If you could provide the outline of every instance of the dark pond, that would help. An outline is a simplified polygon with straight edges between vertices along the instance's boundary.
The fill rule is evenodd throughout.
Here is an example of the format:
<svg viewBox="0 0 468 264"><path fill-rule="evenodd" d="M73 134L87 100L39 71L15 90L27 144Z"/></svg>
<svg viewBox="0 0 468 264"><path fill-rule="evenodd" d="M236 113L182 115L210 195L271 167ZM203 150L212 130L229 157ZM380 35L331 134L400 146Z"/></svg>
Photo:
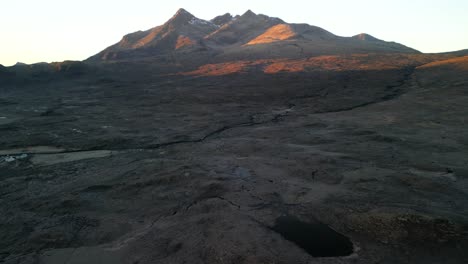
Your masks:
<svg viewBox="0 0 468 264"><path fill-rule="evenodd" d="M315 257L333 257L348 256L353 253L353 244L349 238L335 231L325 224L317 222L315 223L309 223L303 222L292 216L281 216L276 221L275 225L271 229L282 235L286 239L294 243L303 249L311 255Z"/></svg>

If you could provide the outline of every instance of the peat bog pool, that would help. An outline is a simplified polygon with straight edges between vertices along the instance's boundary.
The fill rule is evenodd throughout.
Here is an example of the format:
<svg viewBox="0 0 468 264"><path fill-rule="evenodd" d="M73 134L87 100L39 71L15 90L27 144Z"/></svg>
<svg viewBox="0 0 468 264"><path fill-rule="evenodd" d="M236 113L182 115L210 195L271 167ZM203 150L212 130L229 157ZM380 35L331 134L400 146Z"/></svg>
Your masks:
<svg viewBox="0 0 468 264"><path fill-rule="evenodd" d="M311 223L303 222L293 216L287 215L279 217L276 221L275 224L271 229L281 235L287 240L293 242L314 257L342 257L351 255L354 249L353 244L349 238L337 232L325 224L319 222Z"/></svg>

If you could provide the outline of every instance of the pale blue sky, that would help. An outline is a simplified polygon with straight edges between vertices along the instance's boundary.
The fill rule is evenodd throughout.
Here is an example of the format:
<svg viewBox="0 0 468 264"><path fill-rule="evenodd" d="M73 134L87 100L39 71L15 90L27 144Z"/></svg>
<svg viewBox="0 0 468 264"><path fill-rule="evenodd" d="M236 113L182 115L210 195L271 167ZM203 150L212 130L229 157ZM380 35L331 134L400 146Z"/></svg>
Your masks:
<svg viewBox="0 0 468 264"><path fill-rule="evenodd" d="M364 32L385 40L399 42L424 52L438 52L468 49L468 0L395 0L389 1L367 0L319 0L299 1L294 0L270 1L239 0L226 2L219 0L184 0L178 1L134 0L130 1L116 0L83 0L77 1L55 0L4 0L0 7L0 64L7 66L19 62L31 63L70 60L83 60L120 40L123 35L139 30L144 30L165 23L181 6L201 19L210 19L214 16L228 12L232 14L241 14L250 9L255 12L281 18L287 22L314 24L340 36L349 36Z"/></svg>

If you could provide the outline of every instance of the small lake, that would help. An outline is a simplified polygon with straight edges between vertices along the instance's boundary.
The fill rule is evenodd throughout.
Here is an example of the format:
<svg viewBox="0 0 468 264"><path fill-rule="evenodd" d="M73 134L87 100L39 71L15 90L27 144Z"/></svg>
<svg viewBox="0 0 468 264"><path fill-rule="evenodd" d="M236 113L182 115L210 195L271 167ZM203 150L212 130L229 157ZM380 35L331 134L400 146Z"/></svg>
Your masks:
<svg viewBox="0 0 468 264"><path fill-rule="evenodd" d="M280 234L287 240L291 241L314 257L337 257L348 256L353 253L353 244L349 238L337 232L328 226L320 222L310 223L303 222L292 216L282 216L277 219L275 224L271 229Z"/></svg>

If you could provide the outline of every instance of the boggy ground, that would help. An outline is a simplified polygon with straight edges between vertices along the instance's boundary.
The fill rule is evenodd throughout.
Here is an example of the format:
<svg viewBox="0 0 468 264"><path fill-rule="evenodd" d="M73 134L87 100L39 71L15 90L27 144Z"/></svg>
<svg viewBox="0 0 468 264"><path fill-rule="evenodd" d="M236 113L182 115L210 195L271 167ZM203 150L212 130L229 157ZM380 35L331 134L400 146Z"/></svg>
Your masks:
<svg viewBox="0 0 468 264"><path fill-rule="evenodd" d="M468 259L468 129L466 117L468 112L468 82L465 58L421 66L413 65L388 70L322 71L268 74L253 72L204 77L177 75L127 75L83 76L79 78L3 84L1 88L0 115L0 260L6 263L465 263ZM278 233L275 224L283 217L291 217L303 223L323 224L352 241L353 252L350 256L332 257L314 257L301 246Z"/></svg>

